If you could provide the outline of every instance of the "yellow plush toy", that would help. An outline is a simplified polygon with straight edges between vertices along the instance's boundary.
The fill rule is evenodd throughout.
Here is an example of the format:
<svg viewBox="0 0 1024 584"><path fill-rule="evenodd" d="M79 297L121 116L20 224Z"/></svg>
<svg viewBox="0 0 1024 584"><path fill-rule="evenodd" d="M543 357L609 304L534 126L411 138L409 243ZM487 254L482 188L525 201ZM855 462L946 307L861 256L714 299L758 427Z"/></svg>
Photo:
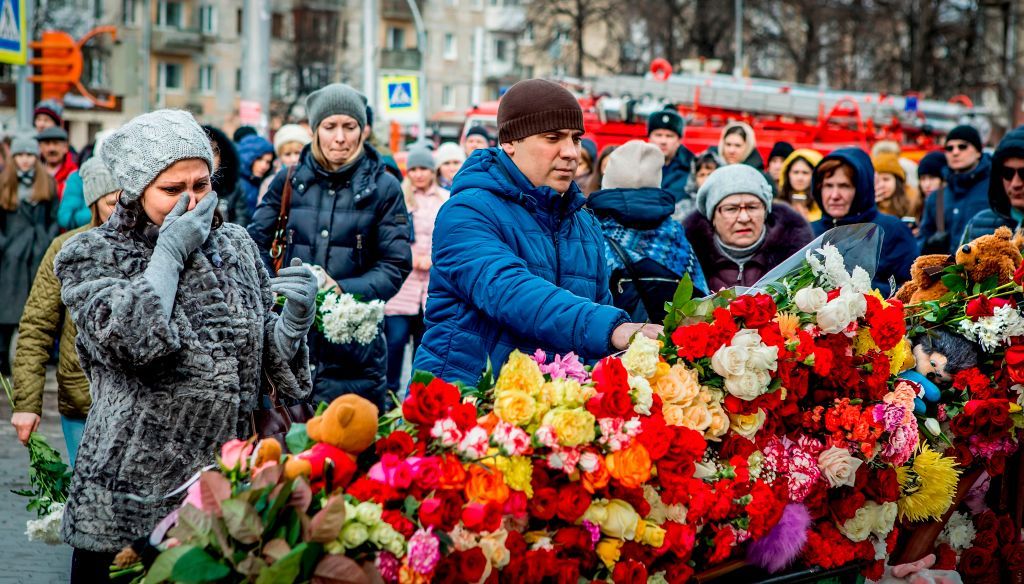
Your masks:
<svg viewBox="0 0 1024 584"><path fill-rule="evenodd" d="M355 394L347 394L335 399L322 414L311 419L307 424L307 435L317 443L306 451L288 458L285 464L285 476L290 480L298 476L306 476L315 490L324 485L324 465L329 459L334 466L332 484L334 488L346 487L356 472L355 458L374 443L378 427L378 409L373 403Z"/></svg>

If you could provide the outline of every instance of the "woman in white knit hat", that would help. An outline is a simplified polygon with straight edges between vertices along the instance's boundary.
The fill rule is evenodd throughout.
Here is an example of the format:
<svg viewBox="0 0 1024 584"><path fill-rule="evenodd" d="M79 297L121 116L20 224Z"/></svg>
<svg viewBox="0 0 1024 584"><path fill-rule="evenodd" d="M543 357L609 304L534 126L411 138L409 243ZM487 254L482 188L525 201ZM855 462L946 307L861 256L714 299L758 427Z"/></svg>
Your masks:
<svg viewBox="0 0 1024 584"><path fill-rule="evenodd" d="M436 173L438 185L444 189L450 189L455 175L458 173L466 159L465 151L457 144L452 142L445 142L440 145L434 155L434 159L437 169Z"/></svg>
<svg viewBox="0 0 1024 584"><path fill-rule="evenodd" d="M62 288L62 299L78 329L77 348L92 391L92 404L79 451L62 524L63 540L74 548L71 582L104 582L115 552L147 533L181 501L167 495L212 461L219 446L230 439L253 434L250 420L264 378L290 397L305 399L311 390L305 336L315 317L316 278L306 266L287 267L272 281L260 260L257 248L242 227L221 221L216 212L218 195L211 190L212 150L206 134L187 111L159 110L133 119L104 141L101 156L122 190L117 209L105 225L72 237L56 257L54 269ZM280 316L274 312L274 292L287 298Z"/></svg>
<svg viewBox="0 0 1024 584"><path fill-rule="evenodd" d="M84 163L80 169L85 208L92 214L90 223L58 236L46 251L34 280L22 314L16 348L16 364L13 368L14 403L11 421L22 443L26 444L31 433L37 429L41 419L46 367L54 347L58 347L57 384L61 424L71 465L74 465L91 401L88 381L81 367L76 349L76 327L61 299L61 286L54 272L54 258L71 237L105 223L116 206L120 188L100 158L95 156Z"/></svg>

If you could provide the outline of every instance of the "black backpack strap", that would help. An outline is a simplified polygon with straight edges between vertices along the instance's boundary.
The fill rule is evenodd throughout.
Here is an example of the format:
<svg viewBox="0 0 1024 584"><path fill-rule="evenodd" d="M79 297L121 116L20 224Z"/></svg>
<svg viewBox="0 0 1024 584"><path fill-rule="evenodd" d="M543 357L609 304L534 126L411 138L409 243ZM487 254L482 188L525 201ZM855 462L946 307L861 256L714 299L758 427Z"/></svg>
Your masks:
<svg viewBox="0 0 1024 584"><path fill-rule="evenodd" d="M642 279L630 257L618 242L606 234L605 237L615 254L620 258L624 265L626 271L632 279L638 294L648 316L653 313L651 309L653 302L649 297L649 292L642 282Z"/></svg>

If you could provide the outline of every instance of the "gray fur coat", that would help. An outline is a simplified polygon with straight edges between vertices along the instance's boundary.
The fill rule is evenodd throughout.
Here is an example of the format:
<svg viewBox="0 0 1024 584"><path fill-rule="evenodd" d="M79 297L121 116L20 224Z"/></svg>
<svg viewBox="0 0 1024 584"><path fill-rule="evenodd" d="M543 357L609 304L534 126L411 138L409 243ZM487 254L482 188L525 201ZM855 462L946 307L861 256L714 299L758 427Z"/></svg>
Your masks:
<svg viewBox="0 0 1024 584"><path fill-rule="evenodd" d="M151 257L152 247L117 230L124 219L120 207L107 224L70 239L55 259L55 271L62 284L62 297L78 328L77 347L83 368L90 381L93 402L78 455L62 526L63 539L71 546L98 552L113 552L147 533L180 503L181 497L163 498L204 466L213 463L223 441L250 435L248 414L256 405L263 371L280 390L294 398L305 398L312 392L305 340L293 358L286 363L271 338L278 316L271 311L273 299L266 270L255 244L242 227L226 223L214 231L200 250L192 254L180 277L171 321L166 323L157 295L142 275Z"/></svg>

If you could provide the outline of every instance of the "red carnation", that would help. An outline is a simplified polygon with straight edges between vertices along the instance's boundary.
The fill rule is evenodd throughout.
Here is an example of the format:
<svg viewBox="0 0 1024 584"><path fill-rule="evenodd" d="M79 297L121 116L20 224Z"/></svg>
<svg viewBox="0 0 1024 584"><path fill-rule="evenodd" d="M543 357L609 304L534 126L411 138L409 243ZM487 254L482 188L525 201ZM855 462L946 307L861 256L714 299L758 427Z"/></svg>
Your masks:
<svg viewBox="0 0 1024 584"><path fill-rule="evenodd" d="M550 521L556 515L558 508L558 492L554 488L547 487L535 490L533 498L529 500L529 511L531 516L542 521Z"/></svg>
<svg viewBox="0 0 1024 584"><path fill-rule="evenodd" d="M933 568L937 570L952 570L956 569L957 555L955 550L948 544L942 543L935 548L936 562Z"/></svg>
<svg viewBox="0 0 1024 584"><path fill-rule="evenodd" d="M709 564L715 564L723 561L731 555L736 539L735 533L731 527L725 527L718 530L714 538L714 548L708 560Z"/></svg>
<svg viewBox="0 0 1024 584"><path fill-rule="evenodd" d="M415 525L399 511L395 510L385 510L382 515L382 519L389 524L406 538L410 538L415 533Z"/></svg>
<svg viewBox="0 0 1024 584"><path fill-rule="evenodd" d="M408 457L413 452L414 444L412 437L407 432L400 430L396 430L387 436L377 441L375 448L378 455L382 457L387 454L392 454L401 459Z"/></svg>

